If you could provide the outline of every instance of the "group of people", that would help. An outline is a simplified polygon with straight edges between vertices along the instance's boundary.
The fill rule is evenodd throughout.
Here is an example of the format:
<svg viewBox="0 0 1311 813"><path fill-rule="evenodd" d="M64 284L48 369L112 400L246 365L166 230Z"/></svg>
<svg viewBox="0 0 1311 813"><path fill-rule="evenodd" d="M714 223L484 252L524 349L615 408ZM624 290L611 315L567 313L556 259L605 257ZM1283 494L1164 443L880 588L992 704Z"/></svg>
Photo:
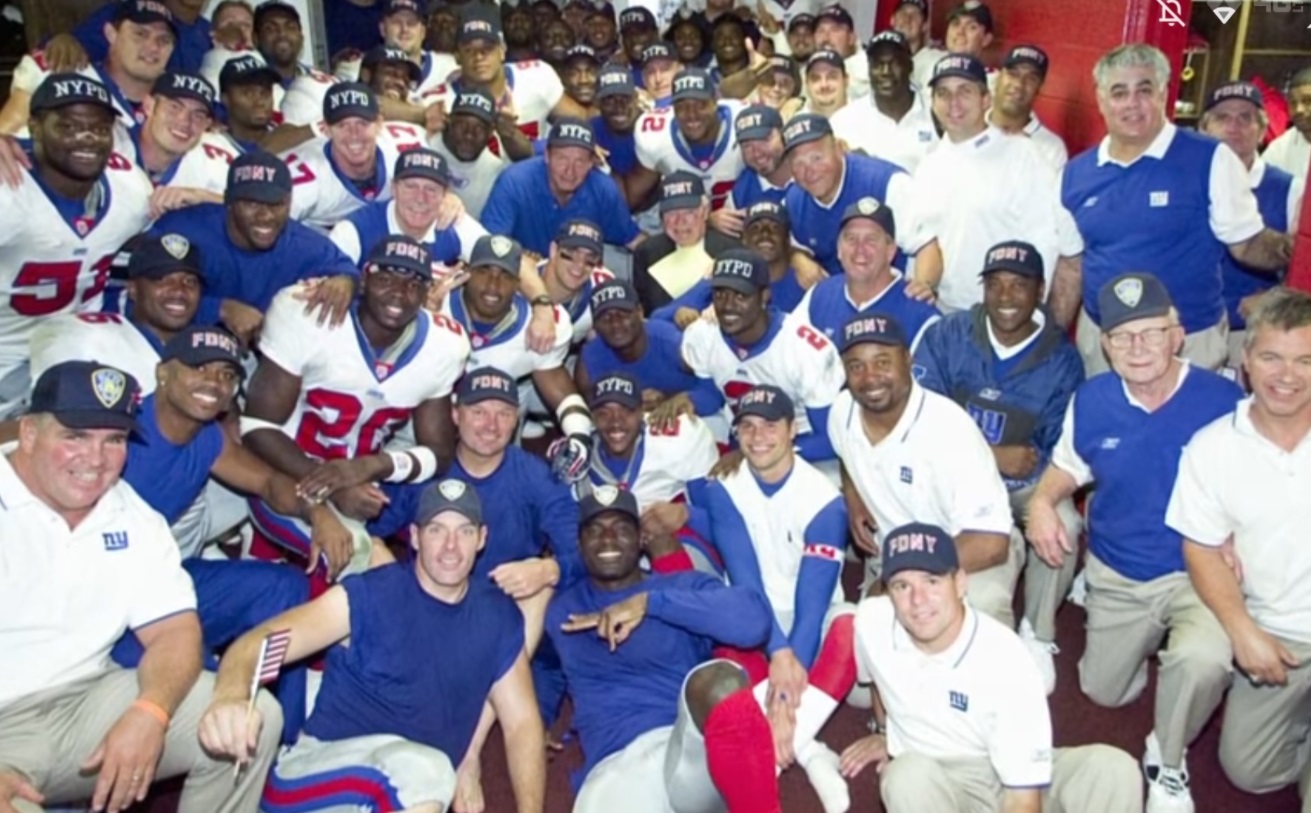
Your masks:
<svg viewBox="0 0 1311 813"><path fill-rule="evenodd" d="M1311 556L1297 551L1311 467L1311 296L1282 286L1311 152L1311 68L1292 79L1292 126L1266 149L1268 99L1250 82L1225 83L1210 92L1196 132L1166 119L1171 66L1157 48L1127 43L1101 56L1092 77L1107 136L1074 157L1032 109L1053 62L1038 44L1018 44L987 65L997 23L986 3L969 0L949 11L944 50L933 45L925 0L897 2L892 27L865 40L842 4L711 1L690 5L377 1L331 22L332 64L305 65L302 12L282 0L116 0L22 60L0 115L0 288L0 811L123 810L147 798L156 779L183 775L182 813L362 810L483 812L482 749L499 723L516 809L543 813L551 730L566 704L584 756L572 806L576 812L781 813L778 774L798 766L828 813L851 810L851 783L875 783L888 811L1193 812L1187 749L1223 702L1219 761L1232 784L1254 794L1311 783L1307 703L1311 690ZM1095 705L1118 708L1141 697L1157 660L1152 732L1136 754L1099 742L1053 748L1056 613L1070 596L1087 616L1078 688ZM843 703L867 710L871 733L851 743L825 743L819 731ZM858 594L843 588L847 565L861 576Z"/></svg>

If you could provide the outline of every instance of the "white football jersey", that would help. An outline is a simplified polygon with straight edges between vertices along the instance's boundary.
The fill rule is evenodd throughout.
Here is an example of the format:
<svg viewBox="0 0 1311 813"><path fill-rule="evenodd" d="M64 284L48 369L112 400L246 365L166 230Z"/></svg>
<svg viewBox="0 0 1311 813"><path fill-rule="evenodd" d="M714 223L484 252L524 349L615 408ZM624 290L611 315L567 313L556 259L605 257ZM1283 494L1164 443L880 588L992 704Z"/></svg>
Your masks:
<svg viewBox="0 0 1311 813"><path fill-rule="evenodd" d="M706 423L694 416L682 415L671 428L657 430L648 424L644 425L642 439L631 460L612 467L606 465L599 450L593 453L588 481L594 486L610 484L620 486L633 493L642 512L652 505L670 502L685 494L687 482L706 477L719 458L719 451L712 433ZM595 439L594 449L602 450L601 440Z"/></svg>
<svg viewBox="0 0 1311 813"><path fill-rule="evenodd" d="M712 209L720 209L728 198L737 179L746 167L735 139L734 120L743 106L739 101L721 100L718 106L720 129L718 140L707 158L699 160L693 156L684 137L680 134L672 107L656 109L640 115L635 127L635 150L639 163L663 176L679 170L688 171L701 177L712 202Z"/></svg>
<svg viewBox="0 0 1311 813"><path fill-rule="evenodd" d="M31 378L34 382L50 367L69 361L93 361L110 365L132 375L138 382L143 397L153 393L156 386L156 367L159 361L159 349L144 332L122 315L109 313L77 313L41 320L30 337Z"/></svg>
<svg viewBox="0 0 1311 813"><path fill-rule="evenodd" d="M301 397L283 430L308 455L321 459L354 458L378 452L398 429L408 423L415 408L426 401L449 396L462 373L470 350L465 330L449 318L420 309L413 324L413 334L400 354L386 358L376 357L353 317L337 328L318 324L315 316L306 314L303 303L295 298L301 286L292 286L278 293L270 307L262 329L260 348L266 358L302 381Z"/></svg>
<svg viewBox="0 0 1311 813"><path fill-rule="evenodd" d="M75 73L100 81L108 89L111 100L118 115L118 120L127 130L133 130L144 121L144 111L127 100L118 90L116 85L93 65L88 64ZM32 94L50 73L43 50L35 50L23 56L14 70L11 87ZM27 137L27 127L25 121L16 135Z"/></svg>
<svg viewBox="0 0 1311 813"><path fill-rule="evenodd" d="M149 222L149 200L152 188L148 178L124 156L112 153L100 185L103 204L97 217L67 221L29 171L23 171L21 185L0 197L0 414L27 393L25 373L31 335L40 319L70 313L100 310L113 259L125 242L144 230ZM23 377L14 386L4 380L12 374Z"/></svg>
<svg viewBox="0 0 1311 813"><path fill-rule="evenodd" d="M490 148L484 150L472 162L459 161L443 143L440 133L435 133L429 139L429 147L439 153L447 163L451 179L450 190L460 199L469 215L476 219L480 218L495 182L500 173L511 163Z"/></svg>
<svg viewBox="0 0 1311 813"><path fill-rule="evenodd" d="M294 78L284 91L279 83L274 85L274 105L285 123L296 125L314 125L322 121L324 100L329 89L338 82L337 78L331 75L312 70L308 70Z"/></svg>
<svg viewBox="0 0 1311 813"><path fill-rule="evenodd" d="M330 157L330 141L325 138L306 143L283 156L290 168L293 182L291 217L313 227L326 231L356 210L375 200L388 200L391 196L390 174L400 153L421 147L426 143L426 135L422 127L401 122L388 122L381 128L376 145L377 163L376 186L371 195L363 194L337 171Z"/></svg>
<svg viewBox="0 0 1311 813"><path fill-rule="evenodd" d="M221 195L225 193L229 165L240 152L231 140L219 133L205 132L196 145L159 176L149 176L155 187L189 188L205 190ZM141 163L136 140L121 128L115 126L115 150L126 156L130 156L138 166L145 170Z"/></svg>
<svg viewBox="0 0 1311 813"><path fill-rule="evenodd" d="M749 354L726 341L717 324L699 319L684 332L681 350L684 361L696 376L711 379L724 394L730 408L735 412L740 398L756 385L767 384L779 387L793 399L796 410L797 432L825 431L825 427L811 427L805 409L830 407L845 383L845 374L837 351L823 333L804 321L777 315L768 335Z"/></svg>
<svg viewBox="0 0 1311 813"><path fill-rule="evenodd" d="M549 130L549 116L564 94L563 86L556 70L538 59L504 64L508 92L500 99L496 100L498 109L510 111L516 116L519 129L530 139L544 138ZM445 109L449 111L459 90L458 70L444 82L437 84L421 94L421 103L426 105L438 101L445 101Z"/></svg>
<svg viewBox="0 0 1311 813"><path fill-rule="evenodd" d="M556 332L555 339L549 351L543 354L527 349L527 330L532 316L530 304L519 294L515 293L510 313L489 335L474 330L471 317L467 313L461 293L458 289L447 296L441 312L459 324L470 337L471 350L468 361L468 370L489 366L503 371L520 382L522 399L526 388L531 390L530 376L535 372L557 368L563 365L571 345L572 327L568 314L559 306L555 306Z"/></svg>

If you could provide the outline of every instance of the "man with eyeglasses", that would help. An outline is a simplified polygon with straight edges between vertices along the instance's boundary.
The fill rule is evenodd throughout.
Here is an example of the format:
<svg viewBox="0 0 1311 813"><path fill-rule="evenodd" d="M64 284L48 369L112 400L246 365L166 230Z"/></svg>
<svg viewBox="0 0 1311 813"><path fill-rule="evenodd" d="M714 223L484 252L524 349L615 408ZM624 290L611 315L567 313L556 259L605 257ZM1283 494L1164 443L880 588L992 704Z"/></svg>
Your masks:
<svg viewBox="0 0 1311 813"><path fill-rule="evenodd" d="M1179 357L1185 338L1179 314L1163 282L1149 273L1128 273L1108 281L1098 293L1102 348L1110 359L1113 372L1092 377L1074 391L1052 459L1030 499L1026 534L1037 555L1057 570L1067 557L1077 555L1077 540L1068 538L1056 506L1084 485L1097 484L1088 515L1087 599L1087 641L1079 667L1081 690L1098 705L1119 708L1135 701L1147 684L1148 659L1159 657L1154 728L1147 740L1143 763L1149 786L1147 812L1193 811L1184 752L1216 709L1230 681L1232 650L1223 628L1189 583L1181 535L1165 525L1165 516L1183 448L1196 431L1234 408L1243 393L1231 381ZM1157 653L1167 634L1168 645Z"/></svg>

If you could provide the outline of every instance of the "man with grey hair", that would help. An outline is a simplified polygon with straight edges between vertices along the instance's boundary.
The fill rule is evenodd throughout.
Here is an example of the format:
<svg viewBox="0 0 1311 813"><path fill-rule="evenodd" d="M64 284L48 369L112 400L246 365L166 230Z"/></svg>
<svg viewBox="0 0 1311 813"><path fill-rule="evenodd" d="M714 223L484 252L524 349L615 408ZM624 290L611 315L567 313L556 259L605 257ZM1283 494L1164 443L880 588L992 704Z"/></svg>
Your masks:
<svg viewBox="0 0 1311 813"><path fill-rule="evenodd" d="M1165 108L1171 71L1163 52L1146 44L1126 44L1101 57L1094 69L1098 102L1108 133L1099 145L1072 159L1063 172L1062 201L1077 223L1086 248L1080 262L1066 263L1055 272L1050 302L1055 318L1067 326L1079 316L1078 343L1089 374L1108 369L1100 344L1097 293L1106 282L1127 268L1149 272L1163 281L1179 312L1186 336L1182 353L1200 366L1215 369L1227 361L1227 322L1221 284L1221 259L1225 253L1249 268L1271 271L1287 265L1293 247L1289 236L1265 227L1241 162L1229 147L1166 121Z"/></svg>
<svg viewBox="0 0 1311 813"><path fill-rule="evenodd" d="M1208 97L1198 127L1199 131L1218 139L1233 150L1247 170L1251 189L1266 227L1282 233L1295 232L1303 196L1304 182L1265 161L1257 152L1269 125L1262 95L1256 86L1248 82L1230 82L1217 87ZM1246 328L1244 315L1254 299L1277 283L1279 273L1248 268L1228 254L1222 257L1222 291L1229 323L1228 366L1236 370L1242 365Z"/></svg>
<svg viewBox="0 0 1311 813"><path fill-rule="evenodd" d="M1168 525L1186 539L1183 552L1194 589L1219 620L1231 642L1238 668L1228 692L1219 749L1219 762L1230 781L1248 793L1269 793L1296 782L1304 799L1311 779L1304 739L1308 721L1307 701L1311 686L1311 593L1303 589L1311 572L1311 552L1300 542L1311 519L1311 509L1304 497L1311 482L1311 445L1304 441L1311 429L1311 376L1300 361L1311 354L1311 295L1280 287L1261 294L1249 316L1245 362L1253 394L1229 413L1200 430L1185 447L1166 518Z"/></svg>

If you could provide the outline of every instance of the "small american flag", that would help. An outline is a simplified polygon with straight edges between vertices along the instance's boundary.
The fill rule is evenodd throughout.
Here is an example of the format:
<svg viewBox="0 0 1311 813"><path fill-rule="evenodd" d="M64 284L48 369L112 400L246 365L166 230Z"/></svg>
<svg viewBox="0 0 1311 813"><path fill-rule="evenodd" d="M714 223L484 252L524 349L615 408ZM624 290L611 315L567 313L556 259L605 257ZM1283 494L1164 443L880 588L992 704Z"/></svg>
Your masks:
<svg viewBox="0 0 1311 813"><path fill-rule="evenodd" d="M262 643L259 657L252 682L252 697L258 687L275 681L278 677L289 647L291 639L291 632L288 628L270 633Z"/></svg>

